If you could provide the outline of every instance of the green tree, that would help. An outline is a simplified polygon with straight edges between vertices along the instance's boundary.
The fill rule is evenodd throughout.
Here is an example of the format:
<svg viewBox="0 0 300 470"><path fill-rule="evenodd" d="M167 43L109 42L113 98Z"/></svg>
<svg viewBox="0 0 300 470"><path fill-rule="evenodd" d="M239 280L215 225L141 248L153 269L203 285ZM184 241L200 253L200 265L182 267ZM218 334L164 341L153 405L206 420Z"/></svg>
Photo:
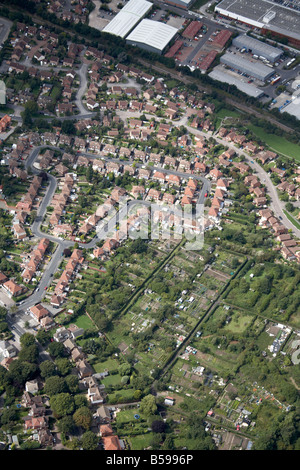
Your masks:
<svg viewBox="0 0 300 470"><path fill-rule="evenodd" d="M63 417L69 415L71 415L74 411L75 406L73 397L68 393L60 393L56 395L53 395L50 399L50 406L53 412L54 416L58 418Z"/></svg>
<svg viewBox="0 0 300 470"><path fill-rule="evenodd" d="M25 110L32 115L36 114L38 111L38 106L36 101L30 100L26 102L25 106Z"/></svg>
<svg viewBox="0 0 300 470"><path fill-rule="evenodd" d="M7 408L9 409L4 409L1 415L1 425L6 425L13 426L15 421L19 420L18 419L18 415L16 411L12 408Z"/></svg>
<svg viewBox="0 0 300 470"><path fill-rule="evenodd" d="M73 375L69 375L65 377L65 381L67 386L70 393L74 394L79 392L79 381L77 376ZM77 398L75 395L75 399Z"/></svg>
<svg viewBox="0 0 300 470"><path fill-rule="evenodd" d="M45 379L52 376L56 375L57 371L56 369L56 365L50 360L45 360L47 361L43 361L40 365L40 371L41 377Z"/></svg>
<svg viewBox="0 0 300 470"><path fill-rule="evenodd" d="M51 376L46 379L45 383L44 390L46 394L51 396L59 394L62 394L63 392L67 392L67 389L66 384L64 378L57 376Z"/></svg>
<svg viewBox="0 0 300 470"><path fill-rule="evenodd" d="M72 121L70 120L64 120L62 123L62 128L61 126L62 132L62 133L67 134L76 134L76 129Z"/></svg>
<svg viewBox="0 0 300 470"><path fill-rule="evenodd" d="M140 411L147 417L148 417L155 414L157 411L157 407L155 399L156 398L152 395L147 395L141 400L140 407Z"/></svg>
<svg viewBox="0 0 300 470"><path fill-rule="evenodd" d="M64 357L66 354L66 350L63 344L55 341L53 341L48 347L48 351L50 355L57 358L58 357Z"/></svg>
<svg viewBox="0 0 300 470"><path fill-rule="evenodd" d="M39 353L37 344L32 344L32 345L25 347L23 347L19 353L18 357L20 361L25 361L31 363L36 363L38 359Z"/></svg>
<svg viewBox="0 0 300 470"><path fill-rule="evenodd" d="M76 409L83 407L88 407L88 401L85 395L81 395L81 394L79 395L75 395L74 400Z"/></svg>
<svg viewBox="0 0 300 470"><path fill-rule="evenodd" d="M69 416L66 416L57 421L57 425L59 432L64 433L68 433L72 434L75 431L76 427L72 416L68 415Z"/></svg>
<svg viewBox="0 0 300 470"><path fill-rule="evenodd" d="M39 330L36 336L36 340L42 345L44 346L50 342L51 336L50 332L42 329L40 330Z"/></svg>
<svg viewBox="0 0 300 470"><path fill-rule="evenodd" d="M82 437L82 448L85 450L96 450L98 446L99 440L99 439L92 431L88 431L84 433Z"/></svg>
<svg viewBox="0 0 300 470"><path fill-rule="evenodd" d="M131 371L131 367L130 364L126 363L121 364L118 368L118 371L120 375L124 376L125 375L129 375Z"/></svg>
<svg viewBox="0 0 300 470"><path fill-rule="evenodd" d="M20 338L20 344L22 348L30 346L36 343L35 338L31 333L24 333Z"/></svg>
<svg viewBox="0 0 300 470"><path fill-rule="evenodd" d="M58 373L63 376L64 376L68 375L71 371L72 369L72 365L69 360L68 358L57 358L55 362L57 369Z"/></svg>
<svg viewBox="0 0 300 470"><path fill-rule="evenodd" d="M21 361L17 359L10 364L9 369L9 373L8 375L14 384L14 385L23 387L26 381L32 379L37 370L37 366L34 364Z"/></svg>
<svg viewBox="0 0 300 470"><path fill-rule="evenodd" d="M73 419L75 424L79 427L83 427L85 430L89 429L92 423L92 414L89 408L85 406L78 408L73 415Z"/></svg>

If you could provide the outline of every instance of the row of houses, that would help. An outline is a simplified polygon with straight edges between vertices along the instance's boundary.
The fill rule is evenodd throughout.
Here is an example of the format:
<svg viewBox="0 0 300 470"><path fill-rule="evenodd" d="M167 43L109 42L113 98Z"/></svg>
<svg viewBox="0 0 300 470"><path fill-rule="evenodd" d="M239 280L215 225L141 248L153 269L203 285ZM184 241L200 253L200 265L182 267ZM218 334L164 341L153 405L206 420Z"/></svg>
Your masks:
<svg viewBox="0 0 300 470"><path fill-rule="evenodd" d="M61 342L64 346L68 354L70 359L75 365L79 381L80 389L84 392L86 392L88 401L91 407L97 407L96 411L93 415L94 418L99 419L100 423L99 428L99 433L105 451L106 450L120 450L124 449L124 443L115 434L110 424L111 418L110 412L108 410L104 405L105 400L104 387L98 381L98 376L105 377L109 372L107 371L96 375L93 369L86 359L86 357L81 348L76 343L76 339L83 333L82 329L75 328L73 331L72 324L70 328L61 327L57 329L53 337L55 341Z"/></svg>
<svg viewBox="0 0 300 470"><path fill-rule="evenodd" d="M21 213L25 213L29 214L31 211L35 203L38 192L42 185L42 177L35 175L33 178L29 188L27 192L17 204L16 206L16 210L17 216L21 218L18 220L24 220L24 214Z"/></svg>
<svg viewBox="0 0 300 470"><path fill-rule="evenodd" d="M57 308L61 306L65 299L68 291L70 282L74 279L84 260L82 250L81 250L75 248L69 260L55 287L54 292L51 298L51 305Z"/></svg>
<svg viewBox="0 0 300 470"><path fill-rule="evenodd" d="M235 162L231 159L234 157L235 152L231 149L222 154L219 158L220 163L225 167L232 166L239 170L242 175L245 175L244 179L244 183L252 196L254 205L259 209L258 214L260 218L259 225L265 228L270 228L276 239L281 243L280 251L283 257L288 260L295 260L299 261L300 251L298 244L291 236L286 228L267 206L268 202L266 190L257 176L251 173L250 166L242 162ZM274 161L277 157L277 153L267 150L260 150L254 157L263 164ZM299 200L299 192L294 184L292 184L287 181L282 181L277 187L278 190L285 191L291 196ZM270 170L282 178L286 175L285 169L280 169L275 166ZM227 129L226 132L221 132L221 136L226 135ZM214 208L209 210L213 212ZM230 137L234 140L234 136Z"/></svg>
<svg viewBox="0 0 300 470"><path fill-rule="evenodd" d="M132 149L122 146L119 148L111 144L105 144L103 145L99 142L89 142L89 149L100 153L100 158L111 155L118 158L126 157L135 161L139 161L143 163L152 164L168 169L173 169L179 172L205 174L209 168L204 163L197 158L193 161L183 158L179 160L173 157L155 153L149 153L145 151L136 149ZM77 165L88 167L91 163L94 170L102 173L111 172L118 174L128 171L130 175L138 174L142 169L136 170L129 164L110 161L106 161L98 159L94 159L88 156L80 155L77 160ZM80 147L81 151L85 143L84 139L81 139L74 142L74 146ZM151 172L149 168L147 171L142 173L146 179L149 179ZM176 184L179 184L179 179L176 178ZM169 175L170 181L173 180Z"/></svg>
<svg viewBox="0 0 300 470"><path fill-rule="evenodd" d="M210 171L210 173L215 170L216 170L213 174L215 179L218 178L216 182L215 189L212 200L211 205L208 212L208 217L211 221L215 223L219 223L224 207L225 209L227 195L229 184L228 180L223 177L222 173L219 170L215 169ZM230 199L228 202L230 203Z"/></svg>
<svg viewBox="0 0 300 470"><path fill-rule="evenodd" d="M103 387L100 387L95 373L92 367L87 361L86 356L83 352L81 347L76 344L76 339L82 335L84 331L82 328L79 328L75 325L71 325L67 328L61 327L57 329L53 336L54 340L63 344L71 361L75 364L76 370L80 383L80 387L87 395L88 400L92 406L103 404L105 400L103 393Z"/></svg>
<svg viewBox="0 0 300 470"><path fill-rule="evenodd" d="M257 212L260 218L259 225L265 228L269 228L272 232L278 242L280 242L280 251L284 259L291 261L295 261L300 262L300 247L297 241L293 239L287 229L274 214L271 209L267 208L268 209L261 209Z"/></svg>
<svg viewBox="0 0 300 470"><path fill-rule="evenodd" d="M120 198L125 196L126 192L123 188L115 187L111 193L110 197L105 200L103 204L98 207L95 213L88 217L84 222L79 229L78 233L83 235L87 235L94 230L97 225L99 221L106 217L116 204L116 203L120 201Z"/></svg>
<svg viewBox="0 0 300 470"><path fill-rule="evenodd" d="M244 149L246 151L251 154L255 154L260 150L264 150L251 141L248 141L247 137L243 134L239 134L234 130L229 130L223 127L220 127L218 131L219 136L228 142L231 142L238 145Z"/></svg>
<svg viewBox="0 0 300 470"><path fill-rule="evenodd" d="M5 132L11 124L11 117L7 115L4 115L0 120L0 132Z"/></svg>
<svg viewBox="0 0 300 470"><path fill-rule="evenodd" d="M28 414L23 418L24 424L24 430L33 432L32 438L41 444L41 446L48 446L54 443L53 435L50 430L49 416L46 415L47 411L47 406L49 406L49 401L44 397L38 394L40 390L40 385L37 379L25 382L25 390L22 396L21 405L28 410Z"/></svg>
<svg viewBox="0 0 300 470"><path fill-rule="evenodd" d="M31 211L35 202L36 197L39 190L41 186L42 179L35 175L26 193L21 200L17 204L14 211L14 216L12 224L12 229L14 236L17 240L22 240L27 238L27 233L25 229L24 224L28 215ZM26 181L28 177L27 171L23 170L17 166L19 161L16 159L11 159L9 162L10 174L21 179L21 180ZM19 143L15 151L20 151L21 155L23 150L20 150L20 146L23 149L23 144L19 145Z"/></svg>
<svg viewBox="0 0 300 470"><path fill-rule="evenodd" d="M37 248L33 252L23 271L21 275L24 282L27 283L31 282L45 258L45 255L50 243L49 239L43 237L39 242Z"/></svg>
<svg viewBox="0 0 300 470"><path fill-rule="evenodd" d="M60 193L55 194L52 199L50 206L53 207L53 211L50 217L49 222L56 231L57 236L60 232L60 221L70 197L73 189L74 183L74 176L68 172L62 179L62 184ZM64 227L63 233L71 234L73 230L72 226L68 227Z"/></svg>

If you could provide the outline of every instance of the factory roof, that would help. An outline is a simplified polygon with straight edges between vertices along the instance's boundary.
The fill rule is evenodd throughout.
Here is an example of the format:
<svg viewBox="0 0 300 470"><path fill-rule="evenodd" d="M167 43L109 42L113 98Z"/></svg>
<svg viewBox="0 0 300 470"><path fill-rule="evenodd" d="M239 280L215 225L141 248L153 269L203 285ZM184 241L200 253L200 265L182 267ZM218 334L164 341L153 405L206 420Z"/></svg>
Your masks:
<svg viewBox="0 0 300 470"><path fill-rule="evenodd" d="M143 19L137 26L130 34L126 39L132 43L137 43L144 44L152 48L162 51L173 38L176 34L178 30L175 28L164 23L147 19Z"/></svg>
<svg viewBox="0 0 300 470"><path fill-rule="evenodd" d="M102 31L108 33L124 38L145 15L151 9L153 4L151 2L144 0L130 0L112 20L105 27Z"/></svg>
<svg viewBox="0 0 300 470"><path fill-rule="evenodd" d="M258 55L266 57L271 59L275 61L282 53L283 55L283 50L269 45L264 42L260 41L245 34L237 37L233 39L233 45L237 47L245 47L249 49L257 51Z"/></svg>
<svg viewBox="0 0 300 470"><path fill-rule="evenodd" d="M269 77L273 72L274 74L274 69L254 60L250 59L246 59L240 56L236 55L232 53L225 53L220 59L221 62L233 68L241 71L246 73L251 76L264 80Z"/></svg>
<svg viewBox="0 0 300 470"><path fill-rule="evenodd" d="M263 91L253 85L246 83L237 77L234 76L222 70L215 68L209 75L211 78L217 80L221 82L230 84L234 85L241 91L252 97L257 98L258 98L263 95Z"/></svg>
<svg viewBox="0 0 300 470"><path fill-rule="evenodd" d="M259 28L265 26L272 31L280 33L292 38L300 39L300 5L295 2L293 9L286 6L271 2L270 0L222 0L216 7L216 11L222 14Z"/></svg>

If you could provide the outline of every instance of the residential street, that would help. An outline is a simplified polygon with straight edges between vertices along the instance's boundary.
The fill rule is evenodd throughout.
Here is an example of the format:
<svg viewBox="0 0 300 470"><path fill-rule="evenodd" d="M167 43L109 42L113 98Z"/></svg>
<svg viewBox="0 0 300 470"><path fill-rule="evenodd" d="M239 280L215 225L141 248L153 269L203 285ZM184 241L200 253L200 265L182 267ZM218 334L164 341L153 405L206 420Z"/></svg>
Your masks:
<svg viewBox="0 0 300 470"><path fill-rule="evenodd" d="M40 238L46 237L53 242L57 243L58 245L48 265L41 278L39 285L31 296L21 303L17 312L14 316L14 320L20 316L23 317L24 313L28 308L37 303L41 302L46 294L46 289L51 283L52 277L57 270L62 259L64 249L74 246L74 242L49 235L42 232L40 228L48 206L56 190L57 185L57 181L52 175L48 174L48 180L49 184L42 202L38 210L37 217L31 227L31 231L35 237ZM127 207L122 207L117 216L113 216L110 220L104 222L97 234L90 242L85 244L79 243L79 247L89 249L95 247L98 241L105 238L109 232L113 230L117 224L127 212ZM167 170L163 169L164 173L177 175L185 179L191 177L202 182L203 186L199 194L198 204L204 203L204 194L210 190L210 182L205 178L199 175L191 175L173 170ZM34 163L40 152L43 146L40 146L33 149L25 164L26 169L31 168L34 174L39 174L39 170L35 168ZM103 157L104 160L114 161L121 163L122 161L116 158ZM19 335L25 332L21 327L16 325L16 331ZM99 156L94 154L84 153L90 158L99 158ZM149 206L151 202L145 201L138 201L140 204ZM153 167L153 170L161 171L161 167ZM54 150L59 150L57 147L45 146ZM136 164L137 168L141 168L143 164ZM128 204L136 204L135 200Z"/></svg>
<svg viewBox="0 0 300 470"><path fill-rule="evenodd" d="M268 193L271 198L271 202L270 207L273 211L275 216L282 219L282 223L289 229L291 229L294 235L300 238L300 230L294 225L290 221L286 216L283 211L285 204L284 202L280 201L277 191L270 177L266 171L242 149L239 148L233 143L228 142L215 134L214 133L213 137L218 143L228 147L233 150L239 155L244 155L249 166L252 167L263 184L266 186ZM180 124L185 126L189 132L195 135L201 135L207 138L207 133L193 128L187 125L188 118L186 116L181 120Z"/></svg>
<svg viewBox="0 0 300 470"><path fill-rule="evenodd" d="M84 95L86 91L87 87L87 74L88 66L86 63L82 63L81 67L77 70L77 72L80 78L80 86L78 90L77 90L75 103L81 115L82 115L89 114L87 115L93 114L88 111L85 107L82 102L82 98Z"/></svg>

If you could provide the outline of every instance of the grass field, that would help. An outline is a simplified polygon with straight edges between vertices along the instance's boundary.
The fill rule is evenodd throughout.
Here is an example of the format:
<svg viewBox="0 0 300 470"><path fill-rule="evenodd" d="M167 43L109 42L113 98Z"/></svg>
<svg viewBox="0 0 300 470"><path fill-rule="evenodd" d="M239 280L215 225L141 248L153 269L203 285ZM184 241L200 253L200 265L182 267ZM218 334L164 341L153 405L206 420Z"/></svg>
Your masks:
<svg viewBox="0 0 300 470"><path fill-rule="evenodd" d="M81 315L71 322L71 323L75 323L79 328L88 329L95 329L95 326L87 315Z"/></svg>
<svg viewBox="0 0 300 470"><path fill-rule="evenodd" d="M131 436L128 440L129 440L131 450L143 450L149 446L151 441L153 437L152 433L148 433L144 435Z"/></svg>
<svg viewBox="0 0 300 470"><path fill-rule="evenodd" d="M225 109L226 108L221 108L216 114L217 120L216 127L219 128L223 119L226 118L232 117L233 118L239 118L241 115L238 111Z"/></svg>
<svg viewBox="0 0 300 470"><path fill-rule="evenodd" d="M113 386L118 385L121 383L121 379L122 377L118 374L114 374L116 375L110 375L102 379L101 378L101 383L107 387L108 386Z"/></svg>
<svg viewBox="0 0 300 470"><path fill-rule="evenodd" d="M119 365L119 363L117 360L113 359L107 359L107 360L103 362L104 361L94 364L93 366L97 374L98 373L107 370L117 369Z"/></svg>
<svg viewBox="0 0 300 470"><path fill-rule="evenodd" d="M226 327L225 325L225 329L232 331L234 333L241 333L250 325L253 320L253 316L251 315L241 315L238 314L234 315L232 320Z"/></svg>
<svg viewBox="0 0 300 470"><path fill-rule="evenodd" d="M283 210L283 211L287 217L296 228L300 229L300 224L285 210Z"/></svg>
<svg viewBox="0 0 300 470"><path fill-rule="evenodd" d="M240 117L240 113L238 111L225 109L226 108L221 108L216 114L217 117L222 119L226 117Z"/></svg>
<svg viewBox="0 0 300 470"><path fill-rule="evenodd" d="M265 130L259 127L253 125L249 125L249 129L270 147L270 149L283 155L289 157L294 158L300 162L300 146L291 142L290 142L283 137L277 136L272 134L268 134Z"/></svg>

